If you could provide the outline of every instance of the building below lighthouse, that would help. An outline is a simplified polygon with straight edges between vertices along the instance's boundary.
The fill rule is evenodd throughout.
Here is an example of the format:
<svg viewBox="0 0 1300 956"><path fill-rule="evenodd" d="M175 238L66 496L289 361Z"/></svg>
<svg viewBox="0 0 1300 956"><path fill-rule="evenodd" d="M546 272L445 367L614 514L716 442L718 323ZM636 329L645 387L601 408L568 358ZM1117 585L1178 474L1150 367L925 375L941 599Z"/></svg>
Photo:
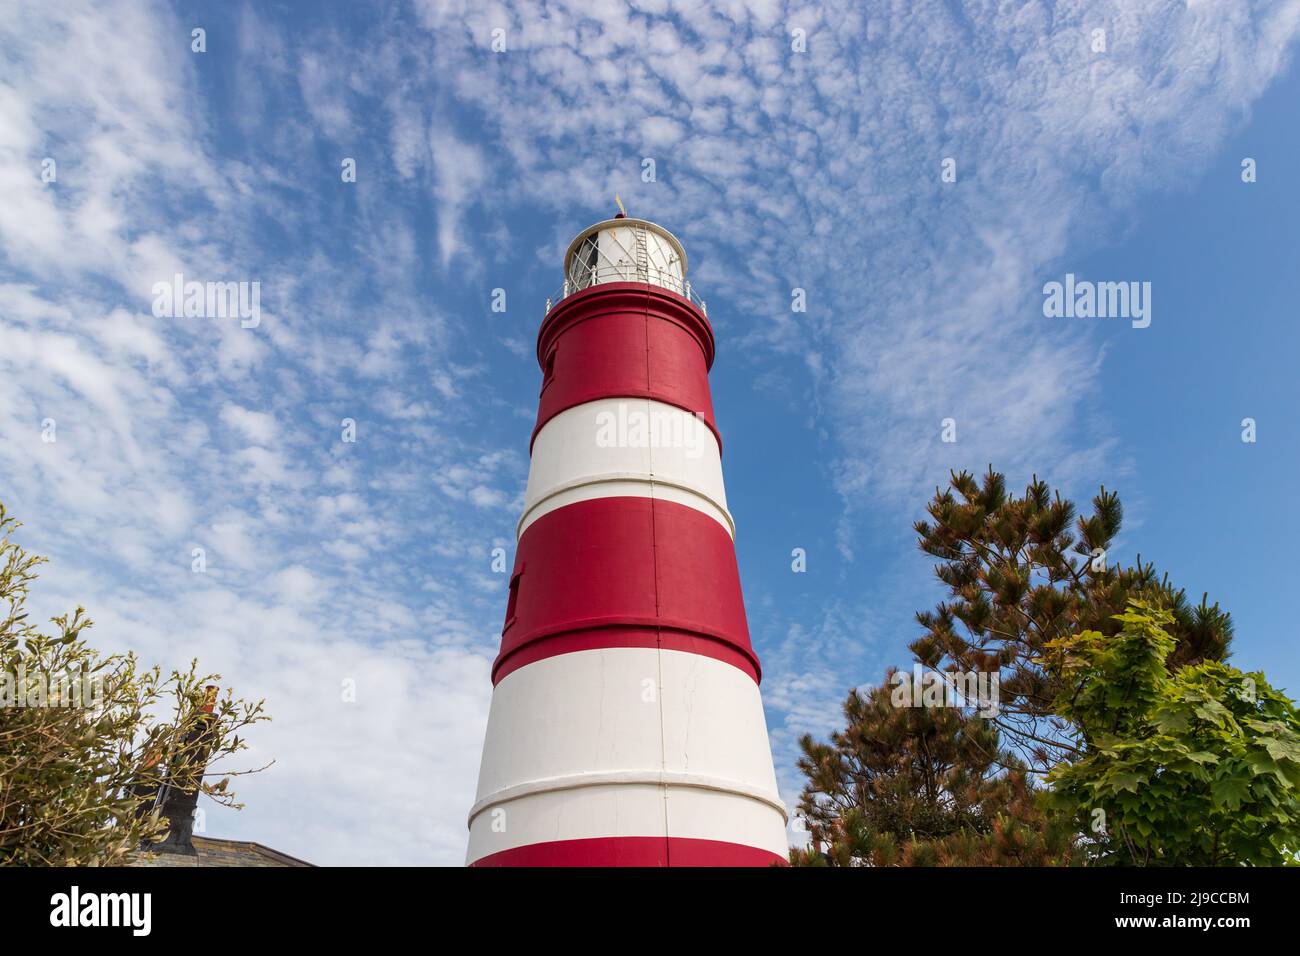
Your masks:
<svg viewBox="0 0 1300 956"><path fill-rule="evenodd" d="M779 798L760 693L761 667L750 643L721 468L721 444L707 382L716 344L704 304L688 281L686 253L676 238L657 224L621 215L583 230L566 251L564 287L548 308L538 334L537 355L543 376L528 481L500 647L492 669L493 693L475 802L469 813L469 865L564 866L768 865L786 860L786 809Z"/></svg>

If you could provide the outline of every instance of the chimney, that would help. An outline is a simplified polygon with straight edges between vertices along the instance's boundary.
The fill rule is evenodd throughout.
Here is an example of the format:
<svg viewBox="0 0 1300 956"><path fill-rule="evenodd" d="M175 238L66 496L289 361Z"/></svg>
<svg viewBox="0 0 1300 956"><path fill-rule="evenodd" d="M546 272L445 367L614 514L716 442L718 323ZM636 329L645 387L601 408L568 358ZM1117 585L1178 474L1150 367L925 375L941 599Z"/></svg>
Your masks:
<svg viewBox="0 0 1300 956"><path fill-rule="evenodd" d="M205 769L210 745L210 729L219 687L207 684L195 726L185 737L186 747L198 744L193 756L198 763L196 780L192 787L182 789L171 782L173 768L168 766L166 782L158 789L153 805L168 822L168 832L160 843L146 845L145 849L154 852L194 856L196 852L192 842L193 820L199 793L199 782ZM179 777L183 769L178 767L174 771Z"/></svg>

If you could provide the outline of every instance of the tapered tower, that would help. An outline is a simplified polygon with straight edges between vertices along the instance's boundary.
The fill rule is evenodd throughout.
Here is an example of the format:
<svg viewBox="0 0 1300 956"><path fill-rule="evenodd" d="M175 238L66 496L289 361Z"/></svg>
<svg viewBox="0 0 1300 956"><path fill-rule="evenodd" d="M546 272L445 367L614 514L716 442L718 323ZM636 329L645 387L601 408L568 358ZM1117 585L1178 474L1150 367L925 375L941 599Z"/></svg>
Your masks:
<svg viewBox="0 0 1300 956"><path fill-rule="evenodd" d="M548 305L536 345L543 376L529 475L499 654L492 667L493 695L475 803L470 812L468 862L473 865L766 865L786 858L785 808L779 799L759 689L760 666L750 644L721 469L721 446L707 381L716 345L705 307L688 280L686 253L676 238L657 224L620 215L584 230L566 250L564 287Z"/></svg>

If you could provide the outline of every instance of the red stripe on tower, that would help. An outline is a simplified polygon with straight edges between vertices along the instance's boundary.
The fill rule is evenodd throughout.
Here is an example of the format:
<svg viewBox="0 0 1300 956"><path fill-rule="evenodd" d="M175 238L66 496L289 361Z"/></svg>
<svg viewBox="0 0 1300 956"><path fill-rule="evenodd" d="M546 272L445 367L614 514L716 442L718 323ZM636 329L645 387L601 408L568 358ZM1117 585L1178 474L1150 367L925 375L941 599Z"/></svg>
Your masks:
<svg viewBox="0 0 1300 956"><path fill-rule="evenodd" d="M543 383L500 652L492 668L494 688L475 804L470 812L469 864L534 866L765 865L784 860L786 810L778 796L759 689L760 667L749 641L708 381L716 343L705 310L686 278L686 254L674 236L652 222L620 216L584 230L566 251L564 290L544 320L537 340Z"/></svg>

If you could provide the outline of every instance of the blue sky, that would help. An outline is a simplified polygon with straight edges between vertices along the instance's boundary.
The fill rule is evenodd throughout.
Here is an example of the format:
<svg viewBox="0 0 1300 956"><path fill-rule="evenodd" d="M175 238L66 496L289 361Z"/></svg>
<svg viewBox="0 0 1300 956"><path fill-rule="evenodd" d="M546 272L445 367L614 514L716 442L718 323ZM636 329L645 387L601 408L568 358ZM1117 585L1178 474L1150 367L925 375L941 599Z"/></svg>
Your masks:
<svg viewBox="0 0 1300 956"><path fill-rule="evenodd" d="M507 581L490 569L491 548L512 546L540 377L531 348L568 239L613 210L612 196L681 237L720 341L712 381L742 576L783 794L796 799L796 737L830 730L845 692L906 661L914 614L940 597L909 528L949 468L999 467L1018 487L1035 471L1082 502L1103 483L1120 491L1127 515L1120 556L1140 552L1191 592L1222 601L1238 623L1233 659L1295 692L1300 687L1280 558L1300 526L1291 498L1299 459L1295 325L1300 81L1292 57L1300 3L1027 4L1011 14L975 4L609 4L592 13L562 4L17 4L0 14L0 495L24 523L23 544L52 558L32 604L42 616L85 603L99 644L171 667L197 656L246 696L265 696L276 722L256 732L251 760L278 763L241 787L247 810L209 812L209 834L258 840L320 863L461 863ZM1152 323L1043 317L1043 285L1070 272L1088 280L1152 282ZM262 322L153 316L151 287L178 272L198 281L260 281ZM1258 442L1240 441L1242 417L1258 420ZM807 549L808 573L791 573L792 548ZM1258 182L1241 182L1242 158L1256 159ZM805 289L809 311L791 312L791 289ZM342 419L357 421L357 442L340 441ZM946 417L957 420L957 442L939 440ZM190 570L195 547L206 549L207 573ZM494 288L506 289L507 311L490 311ZM193 28L206 30L206 53L191 51ZM343 159L356 159L356 183L341 181ZM57 181L41 182L44 158L57 161ZM946 157L956 160L957 182L939 179ZM41 441L43 420L56 421L57 442Z"/></svg>

